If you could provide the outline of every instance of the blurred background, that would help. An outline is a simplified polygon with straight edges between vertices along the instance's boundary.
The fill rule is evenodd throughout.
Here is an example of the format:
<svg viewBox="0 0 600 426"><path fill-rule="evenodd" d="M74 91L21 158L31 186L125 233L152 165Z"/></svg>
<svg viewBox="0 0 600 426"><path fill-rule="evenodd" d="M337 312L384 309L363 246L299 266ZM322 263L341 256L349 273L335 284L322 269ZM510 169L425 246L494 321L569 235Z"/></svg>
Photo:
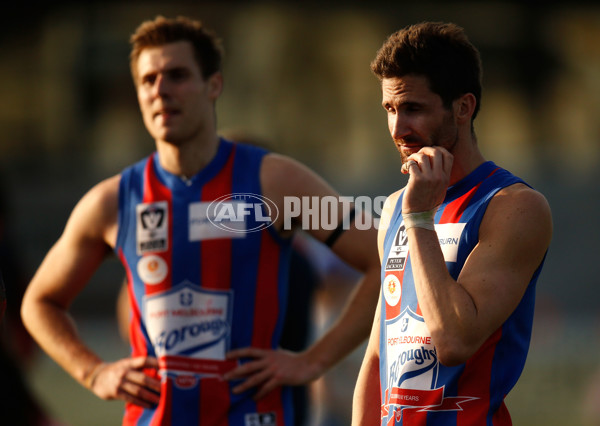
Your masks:
<svg viewBox="0 0 600 426"><path fill-rule="evenodd" d="M0 188L0 262L8 292L8 311L2 326L7 365L23 373L24 386L53 421L64 426L121 424L122 403L101 401L81 387L29 341L17 318L20 293L61 231L75 202L94 184L148 154L154 147L143 126L128 68L129 36L143 19L183 14L198 18L222 36L226 48L224 93L218 103L218 127L224 132L239 132L259 138L274 150L298 158L324 176L344 195L373 197L391 194L405 183L380 104L380 86L368 66L384 39L398 28L423 20L452 21L462 26L481 53L484 69L482 109L475 125L483 155L519 175L546 195L554 212L555 234L538 287L537 308L530 354L522 378L506 400L515 425L600 425L600 329L598 259L599 232L594 222L600 212L600 11L596 2L512 2L508 1L448 2L294 2L224 1L183 3L152 1L90 2L47 2L31 8L13 1L0 13ZM114 310L124 272L117 260L110 260L98 273L71 309L85 340L110 361L128 354L128 346L120 336ZM352 392L363 350L363 346L314 385L311 425L349 425ZM339 308L339 296L350 289L354 275L333 261L318 256L313 260L321 281L315 299L313 337L332 321Z"/></svg>

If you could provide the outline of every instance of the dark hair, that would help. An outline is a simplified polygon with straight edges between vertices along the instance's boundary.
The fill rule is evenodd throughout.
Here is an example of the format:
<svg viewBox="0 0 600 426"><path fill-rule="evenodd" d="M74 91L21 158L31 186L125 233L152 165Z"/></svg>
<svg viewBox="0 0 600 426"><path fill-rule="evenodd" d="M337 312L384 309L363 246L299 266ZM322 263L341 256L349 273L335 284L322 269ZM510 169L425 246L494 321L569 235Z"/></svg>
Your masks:
<svg viewBox="0 0 600 426"><path fill-rule="evenodd" d="M403 28L390 36L381 47L371 65L371 69L378 79L400 77L410 74L424 76L428 79L431 91L441 96L445 108L449 108L454 100L467 93L472 93L476 99L476 104L472 119L475 119L480 107L482 87L481 80L482 75L480 54L467 38L463 28L451 23L431 22L424 22Z"/></svg>
<svg viewBox="0 0 600 426"><path fill-rule="evenodd" d="M216 72L221 70L222 58L224 53L221 41L214 32L204 27L201 22L184 17L178 17L173 19L158 16L153 20L149 20L140 24L130 38L132 49L130 55L130 67L135 82L137 75L137 61L143 49L181 41L190 41L195 53L195 58L199 65L204 79L208 78Z"/></svg>

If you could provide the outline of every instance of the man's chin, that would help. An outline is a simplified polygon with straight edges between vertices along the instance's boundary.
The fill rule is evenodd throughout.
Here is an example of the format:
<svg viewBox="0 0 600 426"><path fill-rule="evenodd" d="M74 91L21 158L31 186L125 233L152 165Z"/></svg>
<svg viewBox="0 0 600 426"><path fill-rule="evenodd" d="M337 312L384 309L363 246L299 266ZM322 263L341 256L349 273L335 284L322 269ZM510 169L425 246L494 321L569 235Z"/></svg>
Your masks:
<svg viewBox="0 0 600 426"><path fill-rule="evenodd" d="M154 136L155 140L159 140L173 145L179 145L180 140L174 132L164 131L159 131L154 134Z"/></svg>

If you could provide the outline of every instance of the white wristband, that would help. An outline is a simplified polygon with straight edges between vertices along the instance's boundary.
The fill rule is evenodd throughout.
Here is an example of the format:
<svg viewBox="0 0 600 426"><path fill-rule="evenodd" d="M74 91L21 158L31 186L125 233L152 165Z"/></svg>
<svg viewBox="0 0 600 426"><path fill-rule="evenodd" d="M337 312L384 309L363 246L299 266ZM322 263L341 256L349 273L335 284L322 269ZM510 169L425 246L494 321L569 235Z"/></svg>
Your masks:
<svg viewBox="0 0 600 426"><path fill-rule="evenodd" d="M433 209L428 211L411 213L404 213L402 214L405 227L406 230L413 228L421 228L430 230L435 231L434 223L434 219L437 208Z"/></svg>

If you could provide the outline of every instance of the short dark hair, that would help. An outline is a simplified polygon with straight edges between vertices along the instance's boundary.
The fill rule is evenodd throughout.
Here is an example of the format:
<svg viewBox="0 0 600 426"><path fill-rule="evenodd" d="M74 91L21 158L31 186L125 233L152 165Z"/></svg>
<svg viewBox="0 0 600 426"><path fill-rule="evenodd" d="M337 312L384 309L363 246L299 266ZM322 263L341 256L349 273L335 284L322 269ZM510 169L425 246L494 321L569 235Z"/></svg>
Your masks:
<svg viewBox="0 0 600 426"><path fill-rule="evenodd" d="M408 26L390 35L379 50L371 65L371 69L378 79L400 77L411 74L424 76L428 79L431 91L441 96L445 108L449 108L454 100L467 93L472 93L476 99L476 104L472 119L475 119L480 107L482 87L482 71L480 54L466 36L464 29L452 23L432 22L424 22Z"/></svg>
<svg viewBox="0 0 600 426"><path fill-rule="evenodd" d="M199 65L204 79L208 78L216 72L221 70L224 51L221 41L212 30L207 29L201 22L186 17L168 18L158 15L155 19L142 22L130 38L132 49L130 53L130 67L135 82L137 75L137 61L142 51L146 48L159 46L180 41L190 41L193 47L195 58Z"/></svg>

